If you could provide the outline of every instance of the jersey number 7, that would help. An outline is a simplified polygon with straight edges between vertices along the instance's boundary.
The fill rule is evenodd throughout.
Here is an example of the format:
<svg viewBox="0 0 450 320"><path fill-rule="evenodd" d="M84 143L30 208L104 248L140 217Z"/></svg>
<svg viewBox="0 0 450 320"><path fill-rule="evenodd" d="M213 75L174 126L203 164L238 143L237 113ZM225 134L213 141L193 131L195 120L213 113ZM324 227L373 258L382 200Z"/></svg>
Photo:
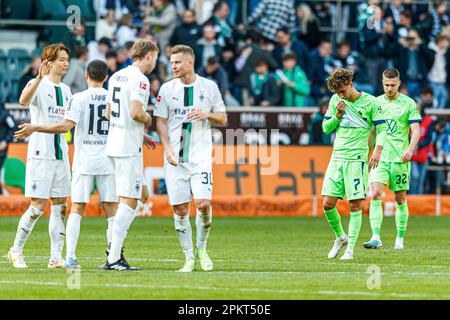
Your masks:
<svg viewBox="0 0 450 320"><path fill-rule="evenodd" d="M115 106L116 104L117 106L117 112L115 112L111 105L111 115L114 117L120 117L120 100L116 97L116 93L120 93L120 87L114 87L113 90L113 95L112 100Z"/></svg>

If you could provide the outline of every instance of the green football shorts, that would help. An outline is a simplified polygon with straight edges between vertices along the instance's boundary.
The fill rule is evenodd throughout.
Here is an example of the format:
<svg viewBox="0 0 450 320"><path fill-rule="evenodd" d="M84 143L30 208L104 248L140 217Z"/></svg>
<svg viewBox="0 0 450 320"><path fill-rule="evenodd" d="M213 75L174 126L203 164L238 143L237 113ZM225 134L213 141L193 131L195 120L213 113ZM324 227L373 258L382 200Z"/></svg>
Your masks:
<svg viewBox="0 0 450 320"><path fill-rule="evenodd" d="M325 175L321 194L324 196L330 196L342 199L346 196L348 200L365 199L368 188L368 166L366 161L351 161L335 160L331 159Z"/></svg>
<svg viewBox="0 0 450 320"><path fill-rule="evenodd" d="M409 162L383 162L385 161L379 163L376 169L371 170L369 179L370 183L381 183L385 185L389 184L389 189L393 191L400 191L409 190L411 163Z"/></svg>

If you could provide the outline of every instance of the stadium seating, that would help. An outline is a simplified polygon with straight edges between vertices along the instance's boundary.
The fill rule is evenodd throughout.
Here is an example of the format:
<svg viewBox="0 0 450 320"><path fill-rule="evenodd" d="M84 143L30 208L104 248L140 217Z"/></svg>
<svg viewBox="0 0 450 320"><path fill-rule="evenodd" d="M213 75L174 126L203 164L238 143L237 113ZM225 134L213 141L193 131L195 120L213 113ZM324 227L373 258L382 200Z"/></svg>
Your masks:
<svg viewBox="0 0 450 320"><path fill-rule="evenodd" d="M31 19L34 6L33 7L34 0L3 0L4 4L2 5L4 12L2 15L9 19Z"/></svg>
<svg viewBox="0 0 450 320"><path fill-rule="evenodd" d="M30 62L30 57L27 51L23 49L11 49L8 54L7 63L9 79L10 87L9 101L17 101L18 99L17 95L18 85L21 77L26 67Z"/></svg>
<svg viewBox="0 0 450 320"><path fill-rule="evenodd" d="M6 158L4 165L4 183L6 186L19 187L24 194L25 192L25 179L26 167L24 163L20 159L16 158Z"/></svg>

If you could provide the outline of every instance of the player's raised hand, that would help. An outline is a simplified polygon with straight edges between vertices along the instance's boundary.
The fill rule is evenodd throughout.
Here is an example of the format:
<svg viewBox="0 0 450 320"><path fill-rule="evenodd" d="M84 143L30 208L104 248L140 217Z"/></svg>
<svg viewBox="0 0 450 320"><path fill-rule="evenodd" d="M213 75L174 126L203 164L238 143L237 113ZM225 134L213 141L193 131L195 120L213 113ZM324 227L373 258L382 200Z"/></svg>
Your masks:
<svg viewBox="0 0 450 320"><path fill-rule="evenodd" d="M39 79L41 79L50 72L50 62L47 60L45 60L41 63L37 77Z"/></svg>
<svg viewBox="0 0 450 320"><path fill-rule="evenodd" d="M33 133L35 130L34 126L33 125L28 123L24 123L19 125L20 130L16 131L14 135L14 139L15 138L18 140L23 140Z"/></svg>
<svg viewBox="0 0 450 320"><path fill-rule="evenodd" d="M402 160L403 162L407 162L411 161L411 160L413 153L414 152L409 149L408 149L403 153Z"/></svg>
<svg viewBox="0 0 450 320"><path fill-rule="evenodd" d="M144 145L148 148L153 150L156 149L157 141L153 138L150 136L146 134L144 134Z"/></svg>
<svg viewBox="0 0 450 320"><path fill-rule="evenodd" d="M341 101L337 104L337 108L336 117L339 119L341 119L344 114L345 108L345 103L342 101Z"/></svg>
<svg viewBox="0 0 450 320"><path fill-rule="evenodd" d="M205 113L201 110L193 110L188 114L187 119L189 121L201 121L203 120L208 119L208 113Z"/></svg>
<svg viewBox="0 0 450 320"><path fill-rule="evenodd" d="M165 152L167 161L168 161L170 165L177 166L178 164L178 160L175 155L172 151L171 149L166 149Z"/></svg>

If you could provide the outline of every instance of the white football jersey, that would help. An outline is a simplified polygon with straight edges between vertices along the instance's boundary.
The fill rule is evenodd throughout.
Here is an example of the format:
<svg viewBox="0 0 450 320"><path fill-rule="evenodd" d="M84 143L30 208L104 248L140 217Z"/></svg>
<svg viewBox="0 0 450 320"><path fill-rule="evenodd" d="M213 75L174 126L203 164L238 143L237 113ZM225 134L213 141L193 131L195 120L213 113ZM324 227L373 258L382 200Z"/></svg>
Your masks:
<svg viewBox="0 0 450 320"><path fill-rule="evenodd" d="M29 108L31 117L31 124L52 124L62 120L72 95L69 87L63 83L57 84L53 83L47 76L44 76L29 104ZM68 145L64 134L52 134L35 132L29 138L27 158L58 160L65 160L68 156ZM25 87L29 87L35 79L31 79Z"/></svg>
<svg viewBox="0 0 450 320"><path fill-rule="evenodd" d="M110 125L107 142L107 152L108 156L121 157L125 157L137 155L142 153L143 137L145 130L144 124L133 120L130 115L130 102L133 100L141 102L145 111L148 105L150 90L150 86L148 78L136 67L132 66L128 66L112 75L108 85L108 91L107 102L111 104L111 110Z"/></svg>
<svg viewBox="0 0 450 320"><path fill-rule="evenodd" d="M74 137L74 146L75 148L72 166L72 171L80 174L89 175L100 175L113 174L114 170L112 162L106 153L106 145L109 126L109 122L105 116L106 110L106 100L108 91L103 88L88 88L87 90L74 94L65 115L65 119L73 121L76 125Z"/></svg>
<svg viewBox="0 0 450 320"><path fill-rule="evenodd" d="M195 109L200 109L204 112L226 112L226 110L221 94L215 82L197 75L194 83L187 85L183 84L179 79L174 79L166 83L161 86L155 107L154 116L167 118L168 134L170 146L172 150L179 157L179 162L190 163L212 162L212 139L210 122L208 120L191 122L187 121L187 117L190 112Z"/></svg>

